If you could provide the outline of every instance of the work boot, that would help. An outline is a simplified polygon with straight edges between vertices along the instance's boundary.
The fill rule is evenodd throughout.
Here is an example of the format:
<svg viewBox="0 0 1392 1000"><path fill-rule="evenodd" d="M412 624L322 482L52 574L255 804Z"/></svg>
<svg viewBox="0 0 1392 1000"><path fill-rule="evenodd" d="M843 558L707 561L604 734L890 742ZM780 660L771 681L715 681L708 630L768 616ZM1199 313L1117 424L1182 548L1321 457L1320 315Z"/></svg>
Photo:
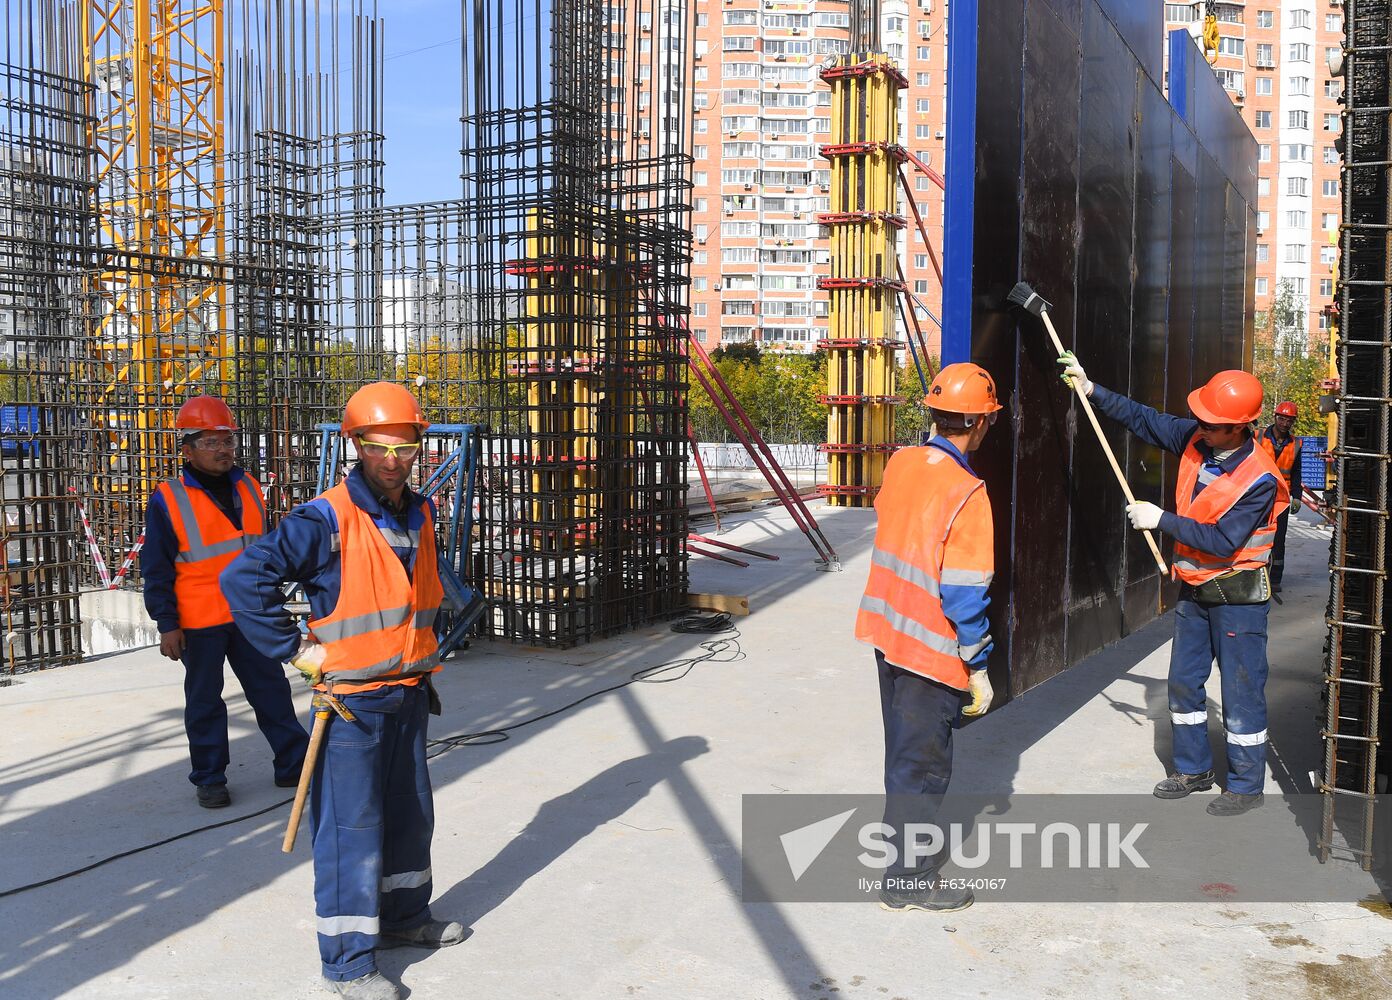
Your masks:
<svg viewBox="0 0 1392 1000"><path fill-rule="evenodd" d="M1264 800L1263 793L1247 794L1224 791L1207 805L1207 811L1210 815L1221 816L1228 816L1239 815L1262 805Z"/></svg>
<svg viewBox="0 0 1392 1000"><path fill-rule="evenodd" d="M385 978L377 970L361 977L346 981L323 980L324 986L328 991L351 1000L399 1000L400 994L397 986Z"/></svg>
<svg viewBox="0 0 1392 1000"><path fill-rule="evenodd" d="M1210 769L1200 774L1186 774L1179 772L1172 773L1153 788L1153 795L1163 799L1178 799L1197 791L1204 791L1212 787L1215 782L1214 770Z"/></svg>
<svg viewBox="0 0 1392 1000"><path fill-rule="evenodd" d="M905 875L896 877L926 884L913 887L890 887L889 881L896 876L886 876L886 883L879 896L881 908L893 912L904 912L915 910L946 913L961 910L971 906L974 901L974 895L970 889L964 888L957 889L949 887L936 875Z"/></svg>
<svg viewBox="0 0 1392 1000"><path fill-rule="evenodd" d="M435 949L451 946L462 942L466 937L464 925L453 921L431 920L414 927L397 930L380 930L378 948L415 947Z"/></svg>
<svg viewBox="0 0 1392 1000"><path fill-rule="evenodd" d="M218 785L196 786L196 793L197 803L204 808L220 808L229 806L231 802L230 795L224 783Z"/></svg>

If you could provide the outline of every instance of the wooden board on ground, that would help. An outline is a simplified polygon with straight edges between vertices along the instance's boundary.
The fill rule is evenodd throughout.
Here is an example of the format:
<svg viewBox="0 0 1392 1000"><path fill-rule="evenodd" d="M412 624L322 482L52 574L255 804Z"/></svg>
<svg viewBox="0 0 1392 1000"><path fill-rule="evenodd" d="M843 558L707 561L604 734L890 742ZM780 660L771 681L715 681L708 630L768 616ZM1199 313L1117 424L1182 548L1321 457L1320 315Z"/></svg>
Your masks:
<svg viewBox="0 0 1392 1000"><path fill-rule="evenodd" d="M747 616L749 612L749 602L747 596L695 593L688 593L687 598L688 606L696 609L728 613L734 616Z"/></svg>

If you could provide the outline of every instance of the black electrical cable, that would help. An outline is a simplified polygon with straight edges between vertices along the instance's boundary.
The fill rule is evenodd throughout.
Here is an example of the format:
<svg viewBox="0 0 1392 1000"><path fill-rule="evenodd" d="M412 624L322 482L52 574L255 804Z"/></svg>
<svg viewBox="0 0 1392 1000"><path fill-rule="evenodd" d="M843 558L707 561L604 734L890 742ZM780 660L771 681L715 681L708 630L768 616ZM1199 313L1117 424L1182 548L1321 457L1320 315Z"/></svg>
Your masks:
<svg viewBox="0 0 1392 1000"><path fill-rule="evenodd" d="M670 631L688 634L713 634L721 636L701 643L702 654L644 668L632 674L628 680L596 691L558 708L497 729L427 741L427 746L438 748L426 758L432 759L459 747L489 745L507 740L510 732L562 714L598 696L616 691L635 683L668 683L684 678L698 664L704 662L731 663L746 658L738 642L740 633L732 626L729 614L715 614L708 616L696 615L686 616L672 623ZM252 813L192 829L155 842L135 847L73 870L36 882L0 891L1 899L54 884L86 873L116 861L209 831L229 826L264 815L293 802L292 796ZM670 677L661 675L679 670Z"/></svg>

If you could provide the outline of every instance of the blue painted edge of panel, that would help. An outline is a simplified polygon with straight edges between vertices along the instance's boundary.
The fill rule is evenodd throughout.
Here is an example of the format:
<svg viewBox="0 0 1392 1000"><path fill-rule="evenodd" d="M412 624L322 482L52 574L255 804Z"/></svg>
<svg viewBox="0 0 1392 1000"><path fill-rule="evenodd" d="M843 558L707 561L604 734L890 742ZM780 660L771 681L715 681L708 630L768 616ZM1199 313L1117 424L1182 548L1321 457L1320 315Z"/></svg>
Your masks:
<svg viewBox="0 0 1392 1000"><path fill-rule="evenodd" d="M945 159L944 269L941 359L942 365L971 360L972 282L974 243L978 30L978 0L954 0L948 8L948 60L947 131Z"/></svg>
<svg viewBox="0 0 1392 1000"><path fill-rule="evenodd" d="M1186 49L1191 43L1188 32L1182 29L1177 29L1170 32L1168 38L1168 77L1167 97L1172 107L1181 120L1189 124L1188 63L1186 56Z"/></svg>

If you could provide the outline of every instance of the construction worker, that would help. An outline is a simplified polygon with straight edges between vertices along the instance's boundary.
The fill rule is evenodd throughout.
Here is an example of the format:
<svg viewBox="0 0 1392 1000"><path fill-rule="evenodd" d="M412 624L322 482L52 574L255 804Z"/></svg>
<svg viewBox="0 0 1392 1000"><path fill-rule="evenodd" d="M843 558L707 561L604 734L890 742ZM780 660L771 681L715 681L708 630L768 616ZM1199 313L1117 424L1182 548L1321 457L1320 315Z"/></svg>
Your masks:
<svg viewBox="0 0 1392 1000"><path fill-rule="evenodd" d="M1290 509L1279 516L1271 567L1271 579L1273 592L1279 593L1282 589L1287 530L1290 516L1299 512L1302 493L1301 464L1303 441L1291 433L1298 414L1296 403L1285 401L1276 405L1273 423L1263 431L1258 440L1261 447L1272 459L1284 477L1290 494Z"/></svg>
<svg viewBox="0 0 1392 1000"><path fill-rule="evenodd" d="M1223 791L1206 809L1212 816L1241 814L1262 804L1267 740L1267 626L1270 592L1268 570L1278 519L1287 508L1289 493L1275 462L1253 441L1252 426L1262 412L1262 386L1255 376L1239 370L1221 371L1188 396L1191 419L1164 414L1092 383L1070 351L1061 357L1065 380L1074 379L1099 410L1122 423L1144 441L1180 456L1174 513L1142 500L1126 507L1133 528L1163 531L1175 538L1172 572L1182 583L1177 608L1168 687L1173 739L1174 771L1154 787L1155 796L1171 800L1213 787L1215 776L1208 738L1204 687L1216 658L1219 667L1227 748L1227 778Z"/></svg>
<svg viewBox="0 0 1392 1000"><path fill-rule="evenodd" d="M175 416L184 462L180 476L158 486L148 501L144 544L140 556L145 606L159 629L161 654L185 665L185 723L197 803L208 809L230 805L226 774L230 759L226 705L223 700L224 662L230 663L273 753L274 781L280 787L296 786L309 739L297 718L282 663L254 646L236 625L217 584L219 573L267 529L259 483L235 464L237 425L229 408L221 399L204 395L187 399Z"/></svg>
<svg viewBox="0 0 1392 1000"><path fill-rule="evenodd" d="M879 899L884 909L946 911L963 909L973 902L972 891L936 882L943 854L921 858L902 840L906 823L932 824L952 771L952 734L959 717L985 714L993 695L985 663L993 646L987 617L988 589L994 570L992 513L984 484L971 469L968 456L981 445L1000 408L991 375L973 363L956 363L941 369L924 398L937 432L924 446L901 449L889 460L876 501L877 524L869 577L856 621L856 638L875 647L885 738L885 817L897 855L886 871Z"/></svg>
<svg viewBox="0 0 1392 1000"><path fill-rule="evenodd" d="M439 669L434 620L442 599L432 505L407 484L428 424L416 399L404 387L380 381L357 390L346 405L341 430L355 445L359 460L345 480L287 515L274 533L247 551L222 577L223 590L243 631L270 654L292 663L323 698L335 698L353 718L331 716L322 753L313 772L310 802L318 940L325 986L330 992L357 1000L395 1000L398 988L378 973L374 948L399 946L444 947L464 940L461 924L431 917L433 801L425 754L428 712L439 712L429 675ZM303 636L285 609L284 583L301 584L310 603L309 633Z"/></svg>

